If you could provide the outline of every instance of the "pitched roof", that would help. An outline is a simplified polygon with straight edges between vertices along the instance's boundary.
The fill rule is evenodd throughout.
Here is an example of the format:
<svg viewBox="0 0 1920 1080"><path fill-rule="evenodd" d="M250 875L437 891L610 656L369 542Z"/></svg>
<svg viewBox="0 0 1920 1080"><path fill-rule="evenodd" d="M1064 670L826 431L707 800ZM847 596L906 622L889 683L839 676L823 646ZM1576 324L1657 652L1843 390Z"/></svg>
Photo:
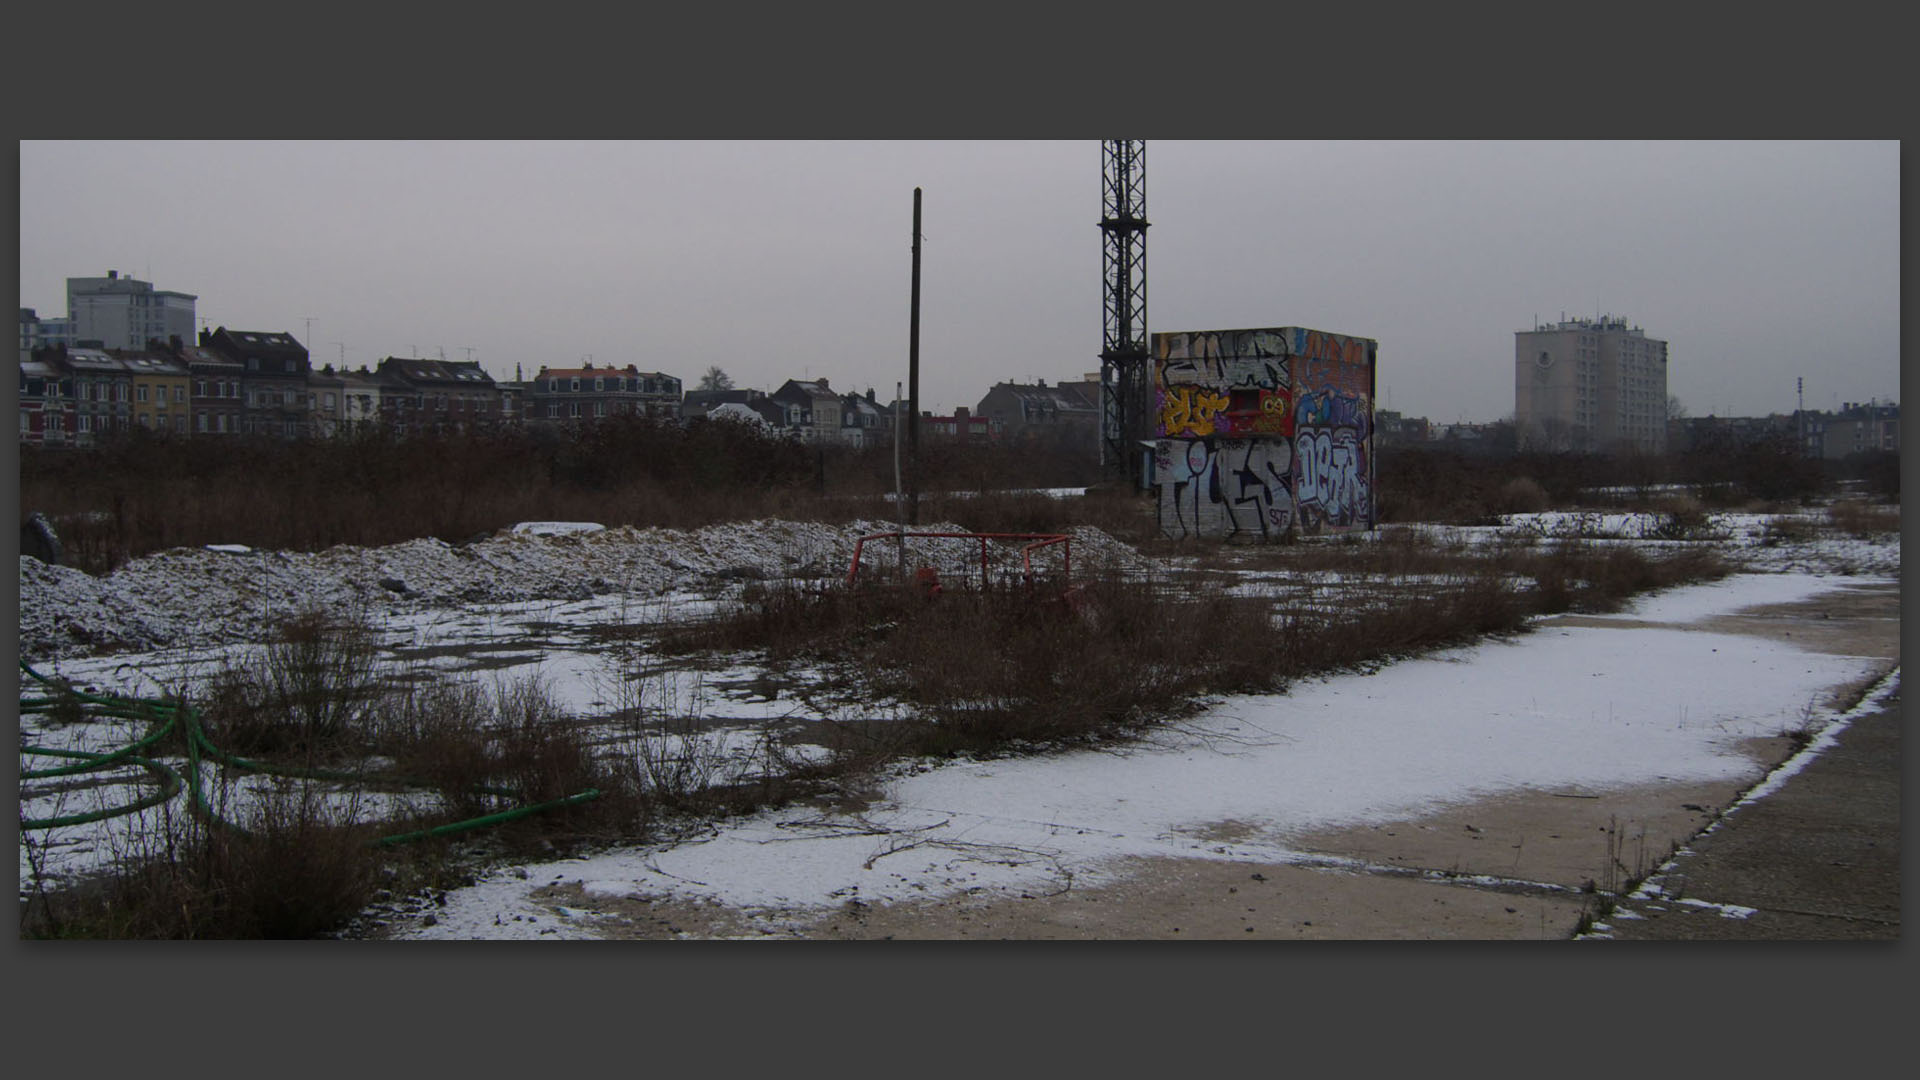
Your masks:
<svg viewBox="0 0 1920 1080"><path fill-rule="evenodd" d="M816 401L830 400L836 402L841 400L840 395L830 389L826 379L810 380L789 380L774 394L779 395L787 394L791 391Z"/></svg>
<svg viewBox="0 0 1920 1080"><path fill-rule="evenodd" d="M1079 387L1087 384L1069 384L1053 386L1010 383L999 383L994 386L989 396L995 391L1004 391L1026 409L1040 409L1058 412L1076 412L1097 411L1099 407L1098 401L1089 401Z"/></svg>
<svg viewBox="0 0 1920 1080"><path fill-rule="evenodd" d="M466 362L390 357L381 361L379 367L380 373L393 375L411 383L443 383L479 389L492 388L494 381L476 362Z"/></svg>

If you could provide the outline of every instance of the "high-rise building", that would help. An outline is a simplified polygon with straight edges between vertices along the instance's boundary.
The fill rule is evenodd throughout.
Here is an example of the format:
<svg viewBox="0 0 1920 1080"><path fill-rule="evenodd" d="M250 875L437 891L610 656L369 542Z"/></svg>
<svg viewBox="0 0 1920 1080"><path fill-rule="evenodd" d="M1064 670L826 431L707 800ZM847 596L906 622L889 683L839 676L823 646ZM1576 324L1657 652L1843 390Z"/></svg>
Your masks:
<svg viewBox="0 0 1920 1080"><path fill-rule="evenodd" d="M1666 440L1668 343L1647 337L1642 329L1617 316L1605 315L1595 319L1566 319L1515 333L1515 426L1521 449L1665 452Z"/></svg>
<svg viewBox="0 0 1920 1080"><path fill-rule="evenodd" d="M153 340L165 342L176 336L186 343L194 340L196 295L154 289L151 283L120 275L111 269L105 277L67 278L67 294L70 331L74 342L97 341L102 348L140 350Z"/></svg>

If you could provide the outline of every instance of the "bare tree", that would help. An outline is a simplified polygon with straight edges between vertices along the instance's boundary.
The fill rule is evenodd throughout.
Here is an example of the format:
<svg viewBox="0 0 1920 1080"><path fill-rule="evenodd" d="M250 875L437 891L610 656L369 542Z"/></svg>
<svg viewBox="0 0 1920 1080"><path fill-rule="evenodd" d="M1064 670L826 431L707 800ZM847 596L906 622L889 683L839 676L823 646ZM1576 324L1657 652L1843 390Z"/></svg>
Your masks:
<svg viewBox="0 0 1920 1080"><path fill-rule="evenodd" d="M698 389L704 391L723 391L733 389L734 383L730 376L718 366L710 366L701 377L698 384Z"/></svg>

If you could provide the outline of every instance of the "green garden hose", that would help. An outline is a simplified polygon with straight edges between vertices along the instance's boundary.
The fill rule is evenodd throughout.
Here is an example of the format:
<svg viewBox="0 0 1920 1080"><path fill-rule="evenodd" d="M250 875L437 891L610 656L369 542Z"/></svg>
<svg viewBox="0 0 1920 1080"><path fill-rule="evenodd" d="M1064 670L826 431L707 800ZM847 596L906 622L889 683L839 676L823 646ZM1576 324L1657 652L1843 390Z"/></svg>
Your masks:
<svg viewBox="0 0 1920 1080"><path fill-rule="evenodd" d="M188 761L186 781L192 811L212 824L243 835L251 835L244 828L221 818L207 801L201 783L201 756L224 766L262 774L352 783L366 780L361 774L332 770L267 765L223 752L206 736L198 710L177 699L128 698L90 694L44 676L23 660L19 668L35 681L56 691L56 697L20 697L20 715L47 713L56 708L75 709L83 716L148 720L149 728L140 739L113 751L101 753L22 746L20 752L25 755L74 759L74 765L20 772L22 780L74 775L120 765L138 765L160 780L160 790L129 804L78 814L41 819L21 818L21 829L41 829L88 823L137 812L169 801L180 793L184 782L172 767L139 754L183 725ZM382 837L371 842L375 846L389 846L490 826L598 798L601 791L592 788L565 798L524 806L414 832ZM512 795L511 789L486 786L474 789L477 794ZM431 786L416 780L399 780L405 787Z"/></svg>

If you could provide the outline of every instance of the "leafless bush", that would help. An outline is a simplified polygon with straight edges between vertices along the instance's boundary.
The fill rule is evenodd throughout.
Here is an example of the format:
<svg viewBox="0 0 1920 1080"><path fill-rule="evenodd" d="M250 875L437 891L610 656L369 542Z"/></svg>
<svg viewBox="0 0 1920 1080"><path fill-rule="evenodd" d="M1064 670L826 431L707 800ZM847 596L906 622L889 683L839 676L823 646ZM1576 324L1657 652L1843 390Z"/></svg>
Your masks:
<svg viewBox="0 0 1920 1080"><path fill-rule="evenodd" d="M1650 534L1652 538L1667 540L1698 540L1713 536L1711 518L1699 498L1689 495L1667 495L1653 501L1652 510L1656 517L1656 522Z"/></svg>
<svg viewBox="0 0 1920 1080"><path fill-rule="evenodd" d="M362 619L309 608L280 623L270 643L252 650L214 676L205 710L208 727L228 750L243 754L289 754L335 757L365 750L368 723L377 710L382 691L377 677L377 641L371 626Z"/></svg>
<svg viewBox="0 0 1920 1080"><path fill-rule="evenodd" d="M343 924L368 903L380 880L381 858L368 844L375 832L349 809L334 809L305 783L273 787L255 800L241 828L161 814L149 820L125 842L119 858L110 869L46 897L23 931L23 936L125 939L294 939L318 936Z"/></svg>
<svg viewBox="0 0 1920 1080"><path fill-rule="evenodd" d="M1550 504L1546 490L1531 477L1521 476L1508 481L1499 490L1494 509L1498 513L1506 514L1517 513L1538 513L1546 510Z"/></svg>
<svg viewBox="0 0 1920 1080"><path fill-rule="evenodd" d="M1762 543L1767 546L1774 546L1784 543L1805 543L1818 539L1822 531L1817 521L1796 513L1779 513L1765 520L1762 535Z"/></svg>
<svg viewBox="0 0 1920 1080"><path fill-rule="evenodd" d="M1900 516L1898 507L1872 504L1864 501L1851 499L1834 502L1828 509L1827 518L1832 527L1855 538L1865 538L1898 533L1900 529Z"/></svg>

